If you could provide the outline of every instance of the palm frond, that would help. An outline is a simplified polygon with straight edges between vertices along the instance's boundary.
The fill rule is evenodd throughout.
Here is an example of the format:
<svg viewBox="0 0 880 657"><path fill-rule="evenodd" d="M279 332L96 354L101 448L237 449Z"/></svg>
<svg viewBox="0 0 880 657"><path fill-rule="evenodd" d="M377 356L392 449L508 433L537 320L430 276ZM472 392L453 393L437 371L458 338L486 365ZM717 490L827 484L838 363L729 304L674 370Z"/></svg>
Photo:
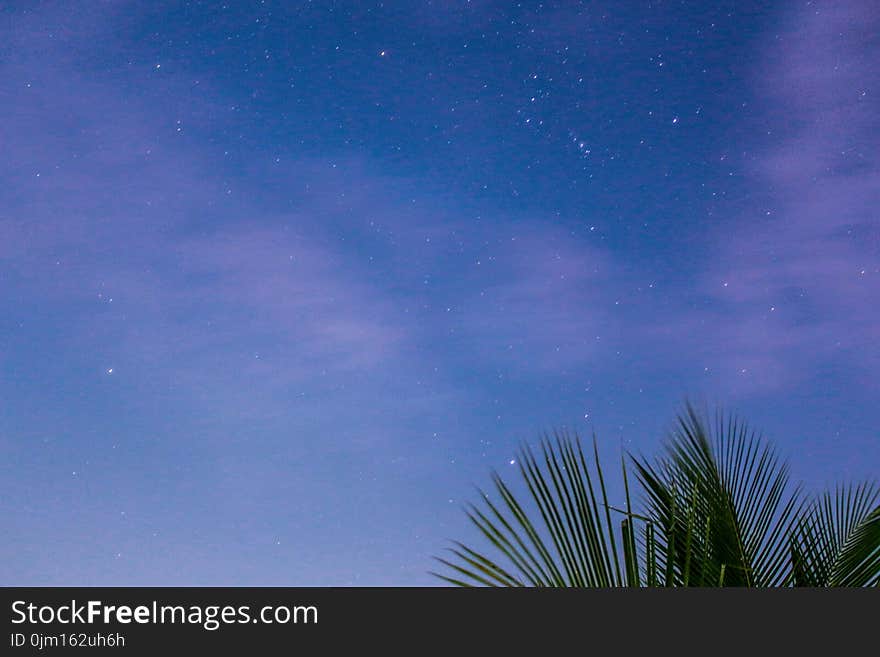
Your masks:
<svg viewBox="0 0 880 657"><path fill-rule="evenodd" d="M458 585L497 586L543 586L608 587L639 584L640 565L633 523L638 520L629 510L629 496L627 490L627 512L617 536L594 438L594 461L590 463L577 436L557 434L554 441L545 436L536 455L528 446L521 447L518 457L519 472L530 498L530 504L522 504L498 473L491 475L498 501L481 492L482 506L468 506L467 515L496 554L496 558L460 543L450 550L451 557L436 559L450 570L451 574L434 574L448 582Z"/></svg>
<svg viewBox="0 0 880 657"><path fill-rule="evenodd" d="M802 515L792 536L790 546L793 565L793 582L795 586L825 587L830 586L880 586L880 490L876 485L864 483L845 487L838 487L834 493L827 492L813 500Z"/></svg>
<svg viewBox="0 0 880 657"><path fill-rule="evenodd" d="M705 585L723 580L727 586L772 586L784 583L790 572L788 534L800 508L799 491L789 491L787 467L758 435L737 419L718 414L712 423L688 404L666 443L665 451L654 464L642 458L635 461L636 471L645 493L645 503L657 529L658 560L666 566L666 585Z"/></svg>
<svg viewBox="0 0 880 657"><path fill-rule="evenodd" d="M611 506L594 436L591 458L584 452L579 438L564 433L544 438L535 452L524 444L517 455L524 493L517 494L497 473L492 472L493 496L479 490L481 503L465 507L467 516L487 545L483 550L455 541L447 556L436 558L446 571L434 575L457 586L547 587L690 586L880 586L880 488L872 484L849 486L807 501L798 487L790 485L787 466L764 439L739 419L719 413L711 419L688 404L679 416L659 458L651 460L626 454L622 463L624 508ZM633 510L628 467L632 467L641 491L639 512Z"/></svg>

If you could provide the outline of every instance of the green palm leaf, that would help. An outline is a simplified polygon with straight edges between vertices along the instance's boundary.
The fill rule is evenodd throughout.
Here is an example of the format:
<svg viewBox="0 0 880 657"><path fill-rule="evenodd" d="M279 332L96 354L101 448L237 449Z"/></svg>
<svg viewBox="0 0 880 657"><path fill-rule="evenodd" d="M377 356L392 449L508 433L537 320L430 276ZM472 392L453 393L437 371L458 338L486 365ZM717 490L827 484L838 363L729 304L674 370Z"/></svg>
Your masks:
<svg viewBox="0 0 880 657"><path fill-rule="evenodd" d="M801 507L799 492L789 490L787 467L761 437L735 418L717 415L712 423L689 405L680 416L660 458L651 463L644 459L634 461L636 470L645 493L647 515L654 520L659 535L657 540L658 558L667 571L666 585L704 585L721 582L730 586L772 586L784 583L790 572L788 535Z"/></svg>
<svg viewBox="0 0 880 657"><path fill-rule="evenodd" d="M495 501L481 491L482 506L470 505L466 511L468 517L498 555L494 557L458 543L450 550L451 558L436 558L439 562L451 570L451 574L433 573L448 582L462 586L575 586L608 587L639 583L636 542L632 524L636 518L626 510L620 536L616 533L602 470L597 458L591 463L585 454L578 438L560 434L553 441L546 437L541 443L538 455L525 445L519 451L519 472L531 499L529 505L520 502L508 486L496 472L492 479L499 501Z"/></svg>
<svg viewBox="0 0 880 657"><path fill-rule="evenodd" d="M814 500L801 517L791 539L793 570L793 581L796 586L880 586L880 490L874 484L864 483L859 485L838 488L834 494L826 493Z"/></svg>
<svg viewBox="0 0 880 657"><path fill-rule="evenodd" d="M809 501L789 482L788 467L762 437L737 418L718 413L712 420L686 404L657 459L625 457L622 470L625 509L611 507L594 437L591 458L587 457L577 436L557 434L553 440L545 436L536 452L523 445L519 452L519 473L527 495L521 500L497 473L492 474L494 497L480 490L481 504L467 506L466 515L489 546L482 551L456 541L446 557L436 559L447 571L433 574L449 583L461 586L615 587L620 586L880 586L880 488L871 484L843 487ZM644 508L637 514L632 508L627 462L634 468Z"/></svg>

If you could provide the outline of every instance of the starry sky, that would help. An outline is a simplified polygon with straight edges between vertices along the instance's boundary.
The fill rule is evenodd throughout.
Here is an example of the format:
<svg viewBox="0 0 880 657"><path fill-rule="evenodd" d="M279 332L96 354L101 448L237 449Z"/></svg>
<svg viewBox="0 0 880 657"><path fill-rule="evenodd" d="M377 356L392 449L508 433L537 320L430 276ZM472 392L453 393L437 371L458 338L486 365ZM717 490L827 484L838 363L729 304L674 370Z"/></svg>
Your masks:
<svg viewBox="0 0 880 657"><path fill-rule="evenodd" d="M619 459L621 450L652 454L685 398L739 412L771 439L809 489L866 478L880 471L880 220L880 16L873 2L510 2L450 0L390 2L73 2L11 0L0 5L0 202L0 584L29 585L431 585L432 557L454 540L473 536L461 509L494 468L508 474L518 444L560 427L597 436L603 458Z"/></svg>

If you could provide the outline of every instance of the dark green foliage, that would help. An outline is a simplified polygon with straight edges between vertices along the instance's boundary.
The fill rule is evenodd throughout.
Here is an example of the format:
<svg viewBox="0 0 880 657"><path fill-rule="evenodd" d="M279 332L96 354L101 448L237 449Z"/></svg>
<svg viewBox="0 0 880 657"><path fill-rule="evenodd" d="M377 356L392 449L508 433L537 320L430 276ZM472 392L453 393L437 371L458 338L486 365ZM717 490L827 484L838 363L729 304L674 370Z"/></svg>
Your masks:
<svg viewBox="0 0 880 657"><path fill-rule="evenodd" d="M519 468L531 505L521 503L497 473L491 476L499 502L480 490L482 505L469 505L467 515L492 548L486 553L456 542L449 557L437 559L449 570L436 576L460 586L754 586L876 586L880 581L880 491L871 484L852 486L809 500L790 486L787 468L771 447L743 423L719 414L711 422L687 405L658 458L651 461L626 455L623 466L625 509L611 506L594 439L592 460L585 455L580 439L563 434L542 440L539 454L524 446L519 453ZM642 511L633 512L627 463L631 464L641 489Z"/></svg>

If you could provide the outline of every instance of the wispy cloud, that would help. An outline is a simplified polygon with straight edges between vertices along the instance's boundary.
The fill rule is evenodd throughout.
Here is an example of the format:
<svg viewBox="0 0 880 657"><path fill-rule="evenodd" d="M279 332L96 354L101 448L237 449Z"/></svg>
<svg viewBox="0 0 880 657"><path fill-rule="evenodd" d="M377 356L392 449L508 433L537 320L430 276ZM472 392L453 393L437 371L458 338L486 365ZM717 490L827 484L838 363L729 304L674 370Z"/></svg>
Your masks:
<svg viewBox="0 0 880 657"><path fill-rule="evenodd" d="M816 3L786 16L776 39L765 46L753 75L769 130L758 137L744 164L754 197L748 214L722 224L711 252L711 265L696 283L694 308L669 322L681 322L679 334L696 346L701 358L737 389L756 392L791 385L812 376L827 363L845 361L869 381L878 364L880 276L880 150L880 96L875 84L880 18L869 2Z"/></svg>

